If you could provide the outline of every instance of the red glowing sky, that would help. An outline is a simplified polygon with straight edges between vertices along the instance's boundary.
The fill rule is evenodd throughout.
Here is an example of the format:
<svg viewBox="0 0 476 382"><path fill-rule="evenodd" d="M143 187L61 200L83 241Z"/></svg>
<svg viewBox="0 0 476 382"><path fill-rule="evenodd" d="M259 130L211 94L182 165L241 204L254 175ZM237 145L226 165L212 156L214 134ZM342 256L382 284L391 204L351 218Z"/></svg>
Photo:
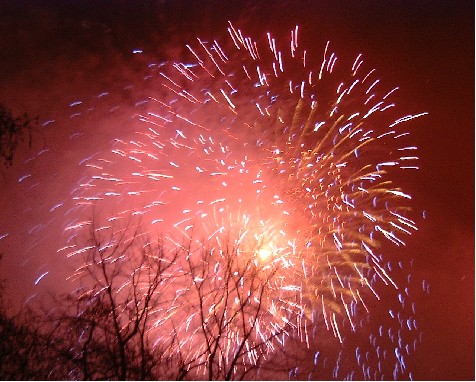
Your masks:
<svg viewBox="0 0 476 382"><path fill-rule="evenodd" d="M78 177L77 170L62 164L79 162L84 156L100 150L114 135L119 121L129 118L131 108L137 100L124 87L143 82L141 75L149 57L157 57L156 63L178 56L185 44L200 35L222 34L229 20L240 20L242 28L251 33L271 30L282 37L296 24L301 25L301 42L318 57L328 39L335 51L353 58L360 52L389 84L397 84L402 88L398 108L412 112L428 111L429 115L412 124L412 134L419 151L421 169L417 178L405 180L407 189L420 209L426 211L426 219L420 225L420 231L406 243L414 259L414 276L430 281L431 293L417 301L419 326L424 333L423 343L414 358L416 379L474 379L474 4L469 1L426 1L411 3L369 1L352 3L338 1L308 2L279 1L271 6L252 2L245 8L239 1L228 6L215 2L140 2L136 5L88 2L82 4L45 1L31 7L30 2L0 5L0 100L17 114L23 112L40 116L40 121L54 120L65 128L38 137L32 150L22 149L13 168L2 170L0 234L8 232L15 238L2 246L2 274L7 280L7 290L31 295L33 281L55 261L52 255L37 255L35 247L21 244L21 235L40 222L48 221L49 209L65 195L61 184L74 184ZM29 163L28 171L41 174L39 191L27 193L17 179L26 173L22 162L39 151L45 142L51 147L50 156L56 159L47 165L39 160ZM88 146L65 150L71 143L71 133L94 128L98 133ZM76 109L67 106L78 100L84 101L81 116L70 118ZM94 98L103 91L111 92L107 100ZM133 49L144 49L144 55L131 55ZM57 245L44 238L45 249ZM148 95L151 91L145 84L141 94ZM91 105L95 110L84 112Z"/></svg>

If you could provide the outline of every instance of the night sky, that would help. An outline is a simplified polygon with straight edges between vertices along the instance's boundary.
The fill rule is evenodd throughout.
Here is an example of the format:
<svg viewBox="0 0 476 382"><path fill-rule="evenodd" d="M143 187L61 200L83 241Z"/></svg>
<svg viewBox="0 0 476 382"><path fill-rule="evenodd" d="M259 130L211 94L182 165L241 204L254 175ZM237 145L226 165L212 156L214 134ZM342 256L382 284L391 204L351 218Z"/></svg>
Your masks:
<svg viewBox="0 0 476 382"><path fill-rule="evenodd" d="M39 115L40 128L30 149L24 144L16 155L13 167L1 169L0 196L0 236L9 234L0 240L1 274L6 280L6 292L15 305L36 293L60 286L68 271L54 250L56 238L42 232L53 232L57 224L49 211L67 195L80 176L77 164L84 157L102 149L116 134L121 121L131 117L138 96L154 93L142 76L149 62L160 63L180 57L185 45L199 36L213 37L225 34L229 19L250 35L260 36L268 31L284 36L298 23L301 43L318 58L329 39L336 54L351 59L361 52L385 83L400 86L399 109L410 113L429 112L411 124L411 134L419 150L419 174L401 180L413 198L412 204L426 217L419 222L419 231L406 241L405 256L414 259L412 276L430 283L430 294L416 294L419 328L423 333L423 341L412 358L415 380L474 380L474 42L474 3L470 1L437 1L408 2L386 1L281 1L265 2L177 1L34 1L1 1L0 6L0 101L17 114ZM35 286L35 280L48 270L48 275ZM83 133L95 137L86 142L80 138ZM109 97L96 97L103 92L109 92Z"/></svg>

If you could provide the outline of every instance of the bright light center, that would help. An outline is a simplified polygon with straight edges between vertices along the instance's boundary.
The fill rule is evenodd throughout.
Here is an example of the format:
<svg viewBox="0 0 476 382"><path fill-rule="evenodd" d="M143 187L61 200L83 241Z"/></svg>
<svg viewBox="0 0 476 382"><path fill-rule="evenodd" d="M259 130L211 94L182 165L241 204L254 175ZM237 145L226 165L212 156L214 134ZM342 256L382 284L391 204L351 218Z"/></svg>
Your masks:
<svg viewBox="0 0 476 382"><path fill-rule="evenodd" d="M258 258L262 261L265 261L269 259L272 254L272 250L268 248L262 248L257 251Z"/></svg>

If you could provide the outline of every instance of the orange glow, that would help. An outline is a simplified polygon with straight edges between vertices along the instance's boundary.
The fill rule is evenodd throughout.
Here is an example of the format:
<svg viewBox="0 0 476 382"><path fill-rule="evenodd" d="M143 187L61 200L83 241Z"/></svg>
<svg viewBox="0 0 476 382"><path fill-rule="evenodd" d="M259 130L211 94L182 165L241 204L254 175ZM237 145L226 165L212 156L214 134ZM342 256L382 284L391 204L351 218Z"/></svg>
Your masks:
<svg viewBox="0 0 476 382"><path fill-rule="evenodd" d="M270 258L273 252L268 246L266 246L259 249L258 248L257 255L260 261L268 261Z"/></svg>

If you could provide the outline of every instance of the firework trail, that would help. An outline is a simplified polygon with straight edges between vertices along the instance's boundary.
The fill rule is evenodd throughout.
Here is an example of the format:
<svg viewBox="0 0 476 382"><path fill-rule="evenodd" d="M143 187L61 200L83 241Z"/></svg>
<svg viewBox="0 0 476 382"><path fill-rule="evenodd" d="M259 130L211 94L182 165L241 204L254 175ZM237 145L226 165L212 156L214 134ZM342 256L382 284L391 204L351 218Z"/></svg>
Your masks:
<svg viewBox="0 0 476 382"><path fill-rule="evenodd" d="M173 301L164 318L156 318L163 332L173 328L180 333L178 350L185 351L199 365L206 359L207 335L224 336L219 348L221 362L231 364L240 344L244 344L240 367L245 368L290 343L304 350L306 361L296 361L289 378L411 378L405 359L417 346L415 308L410 299L411 276L404 275L404 260L387 259L382 251L390 245L404 246L406 237L418 229L410 208L411 197L395 184L403 174L417 169L418 158L406 128L408 122L427 113L400 115L394 103L398 88L386 88L359 55L351 65L341 67L328 42L318 63L308 62L308 53L299 45L299 28L292 30L286 43L277 42L270 33L255 42L230 23L224 40L198 40L187 46L189 56L182 62L149 66L149 78L157 84L155 93L138 105L134 121L116 136L110 151L93 154L80 162L86 171L72 194L73 205L66 215L70 220L64 229L67 243L57 252L70 258L80 257L91 248L80 243L90 226L92 210L97 231L111 229L119 221L145 226L148 234L163 235L167 249L183 248L184 257L177 262ZM220 328L219 333L211 334L204 327ZM81 266L73 277L81 277ZM224 290L231 299L223 300ZM387 318L378 317L383 310Z"/></svg>

